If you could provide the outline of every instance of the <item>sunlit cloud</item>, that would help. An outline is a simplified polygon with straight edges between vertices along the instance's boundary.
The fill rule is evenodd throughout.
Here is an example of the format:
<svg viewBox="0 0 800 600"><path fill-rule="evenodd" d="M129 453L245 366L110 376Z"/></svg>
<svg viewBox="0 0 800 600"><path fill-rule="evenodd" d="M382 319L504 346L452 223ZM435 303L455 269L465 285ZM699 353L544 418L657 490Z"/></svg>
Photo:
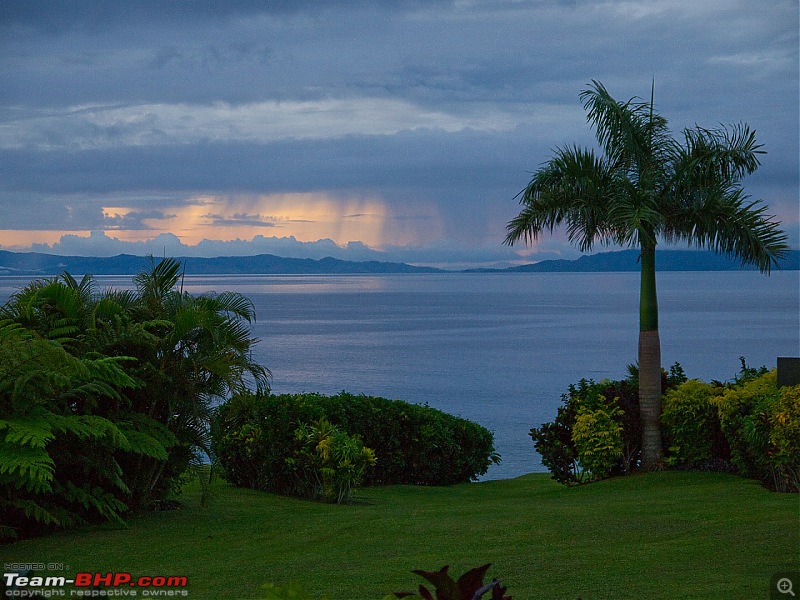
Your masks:
<svg viewBox="0 0 800 600"><path fill-rule="evenodd" d="M63 236L72 235L88 236L91 231L57 230L29 230L7 229L0 229L0 249L12 251L31 251L32 246L39 245L51 246L56 243L58 243Z"/></svg>
<svg viewBox="0 0 800 600"><path fill-rule="evenodd" d="M342 197L319 193L295 193L290 194L201 196L189 203L165 207L161 210L138 211L124 206L104 207L103 214L106 234L111 238L134 242L150 240L161 234L172 233L184 244L195 245L204 240L249 240L269 229L282 237L292 237L301 242L312 242L322 239L328 239L343 246L356 241L372 248L429 243L442 237L441 217L433 206L427 205L420 208L401 211L378 198L362 197ZM53 243L57 237L35 240L41 243Z"/></svg>

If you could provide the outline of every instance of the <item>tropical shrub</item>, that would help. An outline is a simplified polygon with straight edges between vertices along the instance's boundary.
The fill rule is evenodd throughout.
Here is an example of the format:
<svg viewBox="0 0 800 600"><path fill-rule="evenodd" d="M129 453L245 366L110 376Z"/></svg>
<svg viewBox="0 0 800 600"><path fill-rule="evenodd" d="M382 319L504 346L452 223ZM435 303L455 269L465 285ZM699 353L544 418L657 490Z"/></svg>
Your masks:
<svg viewBox="0 0 800 600"><path fill-rule="evenodd" d="M623 413L618 404L619 398L609 395L616 389L624 387L621 382L581 380L577 385L570 385L568 393L562 397L563 402L553 423L545 423L539 428L532 428L530 434L545 466L549 469L555 480L567 485L579 484L607 477L613 473L622 472L625 467L623 460L625 445L622 421ZM629 444L640 447L640 442L628 440Z"/></svg>
<svg viewBox="0 0 800 600"><path fill-rule="evenodd" d="M629 366L630 375L627 379L615 381L605 380L599 382L583 379L576 385L571 384L564 395L555 420L530 430L530 435L545 467L550 471L553 479L566 485L574 485L632 472L639 466L641 459L641 424L638 401L638 369ZM662 371L662 389L670 389L686 380L683 370L677 362L668 373Z"/></svg>
<svg viewBox="0 0 800 600"><path fill-rule="evenodd" d="M598 396L598 400L605 405L591 408L584 406L579 409L572 431L572 438L577 455L577 461L581 468L587 471L590 479L595 480L607 478L616 467L623 453L623 427L620 421L622 413L615 400L608 401L603 397Z"/></svg>
<svg viewBox="0 0 800 600"><path fill-rule="evenodd" d="M800 443L796 434L800 429L800 386L777 388L777 372L773 370L757 377L744 379L729 387L711 401L718 411L721 428L730 447L731 461L742 475L760 480L771 489L784 492L799 492L798 473L800 469Z"/></svg>
<svg viewBox="0 0 800 600"><path fill-rule="evenodd" d="M363 483L445 485L469 481L485 473L491 463L500 460L494 451L492 433L476 424L429 407L376 397L350 395L344 392L333 397L314 394L284 395L238 394L218 408L218 424L214 432L214 450L229 482L236 485L292 494L295 477L292 464L286 462L297 445L295 433L299 427L324 419L349 435L356 436L378 456L377 464L365 473Z"/></svg>
<svg viewBox="0 0 800 600"><path fill-rule="evenodd" d="M299 446L285 461L292 470L297 487L296 495L325 499L332 502L341 503L351 501L354 487L361 483L368 468L376 464L376 454L364 445L358 437L349 435L323 418L310 425L301 425L293 434Z"/></svg>
<svg viewBox="0 0 800 600"><path fill-rule="evenodd" d="M776 488L782 491L800 492L800 386L782 388L778 399L770 412L770 424L771 428L769 440L772 447L771 458L775 476Z"/></svg>
<svg viewBox="0 0 800 600"><path fill-rule="evenodd" d="M665 461L668 466L683 466L696 469L725 469L730 457L730 450L721 429L719 415L711 401L723 388L719 385L710 384L694 379L685 382L667 392L662 400L663 410L662 417L663 437L666 448Z"/></svg>
<svg viewBox="0 0 800 600"><path fill-rule="evenodd" d="M243 296L229 292L196 297L181 290L181 264L166 258L135 277L136 291L96 290L94 279L88 275L78 281L67 273L55 278L32 281L0 308L0 445L0 509L0 525L8 535L35 533L40 525L61 526L92 520L96 515L115 520L127 509L159 504L178 489L187 473L210 451L211 406L225 396L251 388L268 390L269 371L252 361L252 338L247 324L254 318L253 305Z"/></svg>

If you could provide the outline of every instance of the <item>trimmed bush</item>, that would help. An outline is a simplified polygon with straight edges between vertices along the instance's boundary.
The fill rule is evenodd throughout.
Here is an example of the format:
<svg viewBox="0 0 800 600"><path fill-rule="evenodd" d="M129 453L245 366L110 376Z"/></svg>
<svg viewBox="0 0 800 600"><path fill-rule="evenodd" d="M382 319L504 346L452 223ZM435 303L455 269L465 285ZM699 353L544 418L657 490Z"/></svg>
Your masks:
<svg viewBox="0 0 800 600"><path fill-rule="evenodd" d="M446 485L470 481L485 473L490 465L499 459L494 450L492 433L477 424L432 408L383 398L342 393L334 396L314 394L284 395L238 395L219 407L214 437L215 452L230 482L236 485L296 495L296 473L290 460L297 447L296 430L323 419L351 436L358 436L364 446L373 449L378 462L364 474L363 484L401 484Z"/></svg>

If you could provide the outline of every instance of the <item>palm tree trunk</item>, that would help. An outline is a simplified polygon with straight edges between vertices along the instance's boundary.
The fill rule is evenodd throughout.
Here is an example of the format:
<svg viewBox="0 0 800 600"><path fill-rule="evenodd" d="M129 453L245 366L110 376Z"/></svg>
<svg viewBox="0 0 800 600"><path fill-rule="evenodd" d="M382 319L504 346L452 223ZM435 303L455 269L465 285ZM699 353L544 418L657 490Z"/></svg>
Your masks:
<svg viewBox="0 0 800 600"><path fill-rule="evenodd" d="M639 397L642 428L642 468L649 469L656 467L662 459L662 448L660 422L661 412L661 364L660 341L658 327L658 312L656 288L655 245L651 247L643 245L641 257L640 328L638 351L639 373Z"/></svg>

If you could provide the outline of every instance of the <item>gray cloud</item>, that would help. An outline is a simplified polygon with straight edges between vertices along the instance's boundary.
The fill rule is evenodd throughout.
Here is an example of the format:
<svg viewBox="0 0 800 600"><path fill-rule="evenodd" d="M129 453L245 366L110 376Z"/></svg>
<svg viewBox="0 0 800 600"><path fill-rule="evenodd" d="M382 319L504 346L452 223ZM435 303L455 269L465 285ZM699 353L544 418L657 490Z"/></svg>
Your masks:
<svg viewBox="0 0 800 600"><path fill-rule="evenodd" d="M149 210L145 211L133 211L122 214L104 215L103 222L104 229L121 230L147 230L152 229L152 226L145 223L146 220L165 220L174 219L177 215L158 210Z"/></svg>
<svg viewBox="0 0 800 600"><path fill-rule="evenodd" d="M217 214L207 214L202 216L209 221L203 225L213 227L217 226L230 225L238 226L243 225L259 227L274 227L278 226L275 219L270 217L265 217L261 215L250 215L242 213L236 213L231 217L227 217Z"/></svg>
<svg viewBox="0 0 800 600"><path fill-rule="evenodd" d="M501 240L506 221L517 212L514 196L556 145L594 143L577 95L590 79L601 79L618 98L647 94L655 79L657 107L677 132L688 126L748 121L769 151L758 174L745 183L749 194L764 198L787 223L794 244L798 244L798 8L796 2L729 0L620 0L483 2L352 1L212 2L103 1L34 3L11 0L0 6L0 229L52 229L80 231L144 227L155 211L197 202L200 195L323 193L336 197L377 197L394 211L390 225L442 216L444 244L469 244L485 253ZM209 211L209 236L214 225L274 227L267 213ZM119 219L103 216L103 206L128 207ZM202 251L218 251L210 239ZM111 244L94 235L93 243Z"/></svg>

